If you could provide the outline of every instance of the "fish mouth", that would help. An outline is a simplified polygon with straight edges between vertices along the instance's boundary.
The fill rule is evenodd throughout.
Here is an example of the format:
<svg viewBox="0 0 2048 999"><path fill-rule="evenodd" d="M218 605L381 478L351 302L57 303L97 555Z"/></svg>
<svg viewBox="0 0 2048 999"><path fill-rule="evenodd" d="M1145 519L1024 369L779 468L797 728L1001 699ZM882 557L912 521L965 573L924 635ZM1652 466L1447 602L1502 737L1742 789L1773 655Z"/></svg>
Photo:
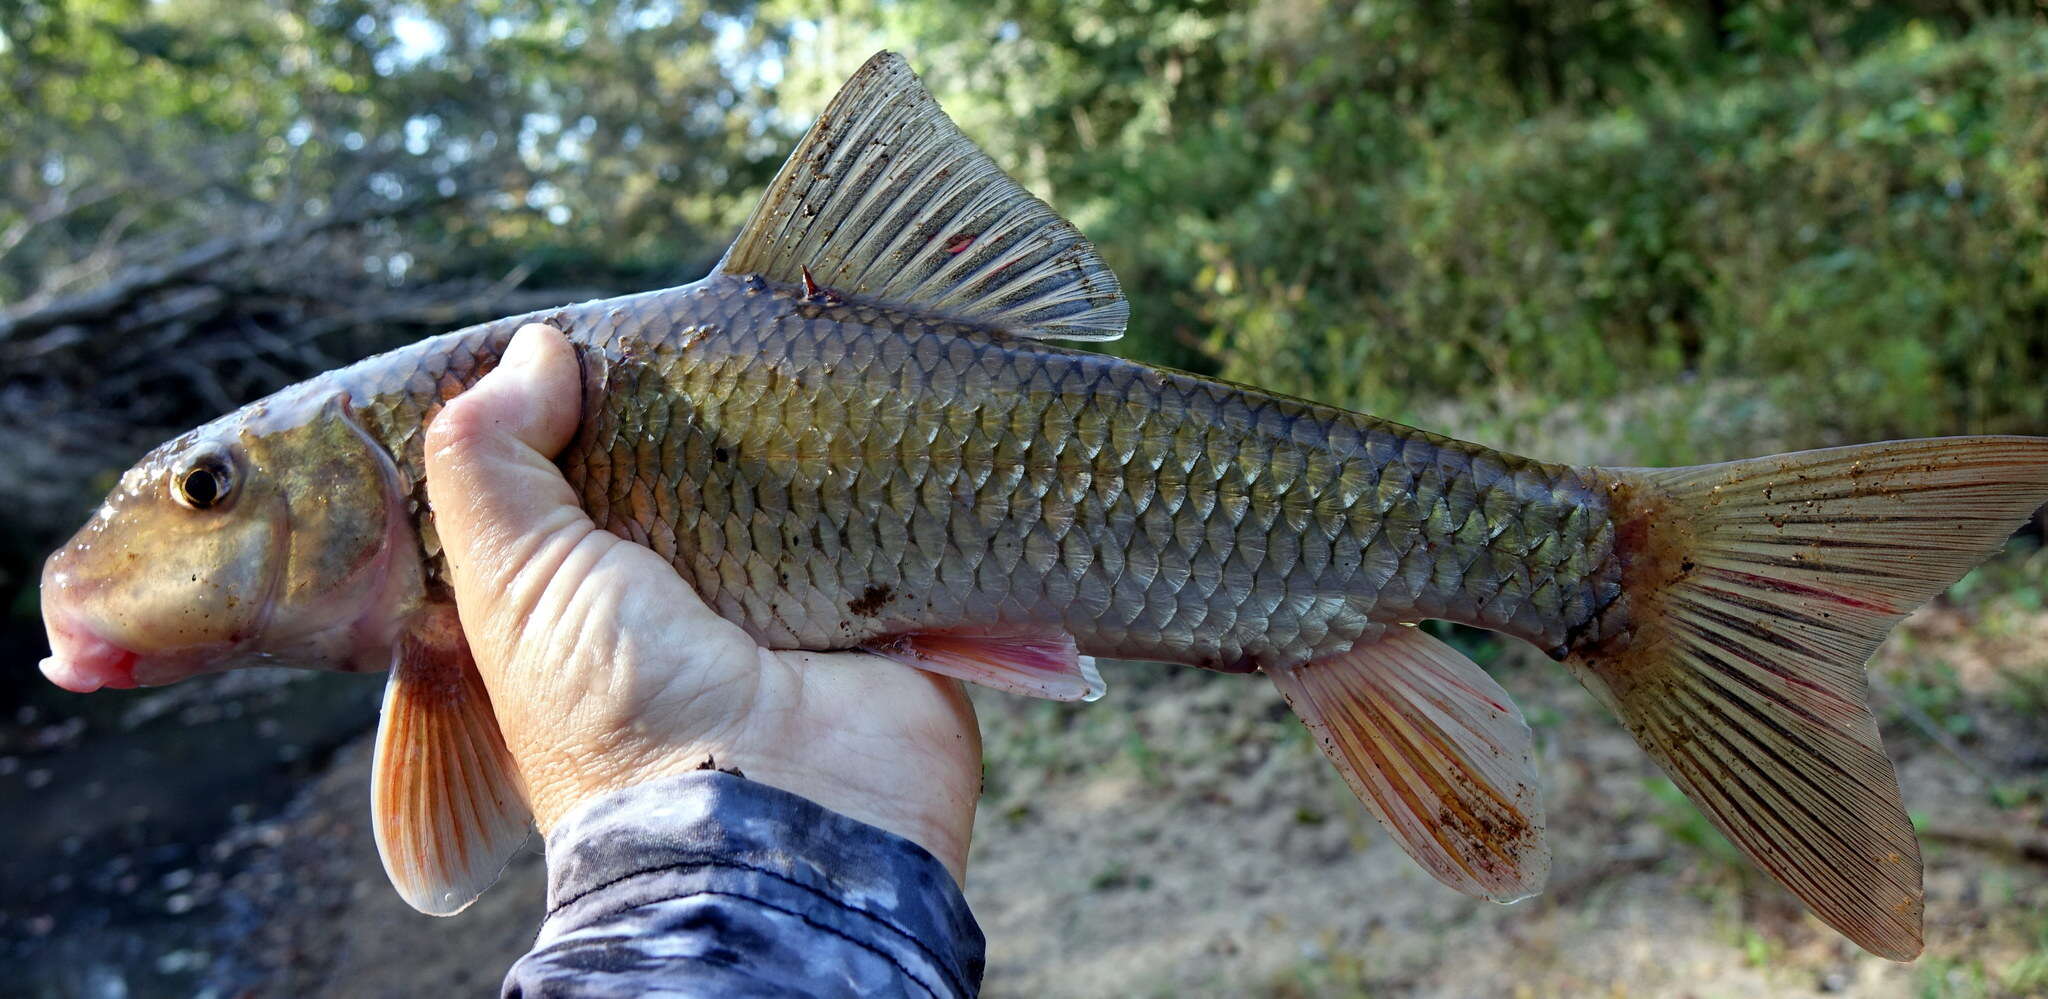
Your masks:
<svg viewBox="0 0 2048 999"><path fill-rule="evenodd" d="M59 620L51 622L50 637L53 655L40 661L40 669L49 680L65 690L77 693L89 693L102 688L129 689L139 686L134 672L140 656L97 635L76 620Z"/></svg>

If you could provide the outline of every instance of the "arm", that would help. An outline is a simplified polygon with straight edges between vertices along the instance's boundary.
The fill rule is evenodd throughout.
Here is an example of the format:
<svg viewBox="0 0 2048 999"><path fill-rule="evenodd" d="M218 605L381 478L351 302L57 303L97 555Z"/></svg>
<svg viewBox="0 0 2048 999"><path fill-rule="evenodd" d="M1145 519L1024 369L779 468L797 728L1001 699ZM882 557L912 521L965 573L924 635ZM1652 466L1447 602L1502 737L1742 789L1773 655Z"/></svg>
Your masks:
<svg viewBox="0 0 2048 999"><path fill-rule="evenodd" d="M933 856L911 842L758 782L710 769L649 782L585 804L561 821L549 838L549 913L533 950L515 965L504 982L505 997L577 996L970 996L979 988L984 940L950 874Z"/></svg>

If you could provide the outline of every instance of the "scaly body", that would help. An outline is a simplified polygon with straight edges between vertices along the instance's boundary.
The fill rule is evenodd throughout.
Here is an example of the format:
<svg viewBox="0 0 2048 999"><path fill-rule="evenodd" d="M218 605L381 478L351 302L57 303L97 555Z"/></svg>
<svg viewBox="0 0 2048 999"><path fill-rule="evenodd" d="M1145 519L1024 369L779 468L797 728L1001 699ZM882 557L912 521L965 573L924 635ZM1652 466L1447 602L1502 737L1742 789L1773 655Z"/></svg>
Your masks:
<svg viewBox="0 0 2048 999"><path fill-rule="evenodd" d="M1536 462L1327 406L867 304L807 305L796 290L718 275L692 286L521 317L411 346L330 375L349 390L367 426L418 480L420 430L436 405L485 371L520 321L549 319L580 345L586 374L584 427L561 463L597 522L668 557L716 609L773 648L854 648L886 635L1004 625L1064 629L1086 654L1159 660L1233 671L1299 664L1346 649L1391 623L1437 617L1501 631L1554 650L1585 629L1622 594L1607 493L1592 471Z"/></svg>

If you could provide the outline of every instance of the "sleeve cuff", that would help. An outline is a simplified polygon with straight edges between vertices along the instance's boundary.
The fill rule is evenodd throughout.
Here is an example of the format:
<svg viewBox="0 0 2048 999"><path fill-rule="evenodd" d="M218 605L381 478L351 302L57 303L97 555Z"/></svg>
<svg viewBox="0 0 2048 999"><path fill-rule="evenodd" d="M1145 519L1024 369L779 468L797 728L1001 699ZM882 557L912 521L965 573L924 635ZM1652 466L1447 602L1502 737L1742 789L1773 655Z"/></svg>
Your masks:
<svg viewBox="0 0 2048 999"><path fill-rule="evenodd" d="M939 860L911 841L831 811L803 797L726 773L707 769L638 785L577 807L549 835L549 911L534 948L539 951L562 937L639 907L697 895L739 896L796 916L814 928L876 952L934 995L972 995L979 989L986 944L957 884Z"/></svg>

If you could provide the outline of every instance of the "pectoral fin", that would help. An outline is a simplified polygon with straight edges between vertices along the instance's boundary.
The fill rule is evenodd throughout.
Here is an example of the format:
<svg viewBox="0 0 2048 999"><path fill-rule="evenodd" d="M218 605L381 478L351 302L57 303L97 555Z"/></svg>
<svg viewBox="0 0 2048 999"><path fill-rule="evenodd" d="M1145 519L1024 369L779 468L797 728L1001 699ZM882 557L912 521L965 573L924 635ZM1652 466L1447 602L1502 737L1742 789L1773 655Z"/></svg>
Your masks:
<svg viewBox="0 0 2048 999"><path fill-rule="evenodd" d="M1537 893L1547 877L1550 860L1529 729L1506 693L1474 663L1438 640L1413 627L1399 626L1338 656L1271 673L1277 685L1358 797L1412 857L1441 881L1467 894L1507 903Z"/></svg>
<svg viewBox="0 0 2048 999"><path fill-rule="evenodd" d="M450 916L464 909L494 881L530 833L531 816L516 769L503 740L486 691L450 610L408 633L387 686L373 762L372 803L374 835L387 875L402 897L419 912Z"/></svg>
<svg viewBox="0 0 2048 999"><path fill-rule="evenodd" d="M1092 657L1079 655L1074 639L1062 631L977 634L919 633L888 637L866 646L867 650L919 669L1008 692L1062 701L1092 701L1100 698L1106 689Z"/></svg>

